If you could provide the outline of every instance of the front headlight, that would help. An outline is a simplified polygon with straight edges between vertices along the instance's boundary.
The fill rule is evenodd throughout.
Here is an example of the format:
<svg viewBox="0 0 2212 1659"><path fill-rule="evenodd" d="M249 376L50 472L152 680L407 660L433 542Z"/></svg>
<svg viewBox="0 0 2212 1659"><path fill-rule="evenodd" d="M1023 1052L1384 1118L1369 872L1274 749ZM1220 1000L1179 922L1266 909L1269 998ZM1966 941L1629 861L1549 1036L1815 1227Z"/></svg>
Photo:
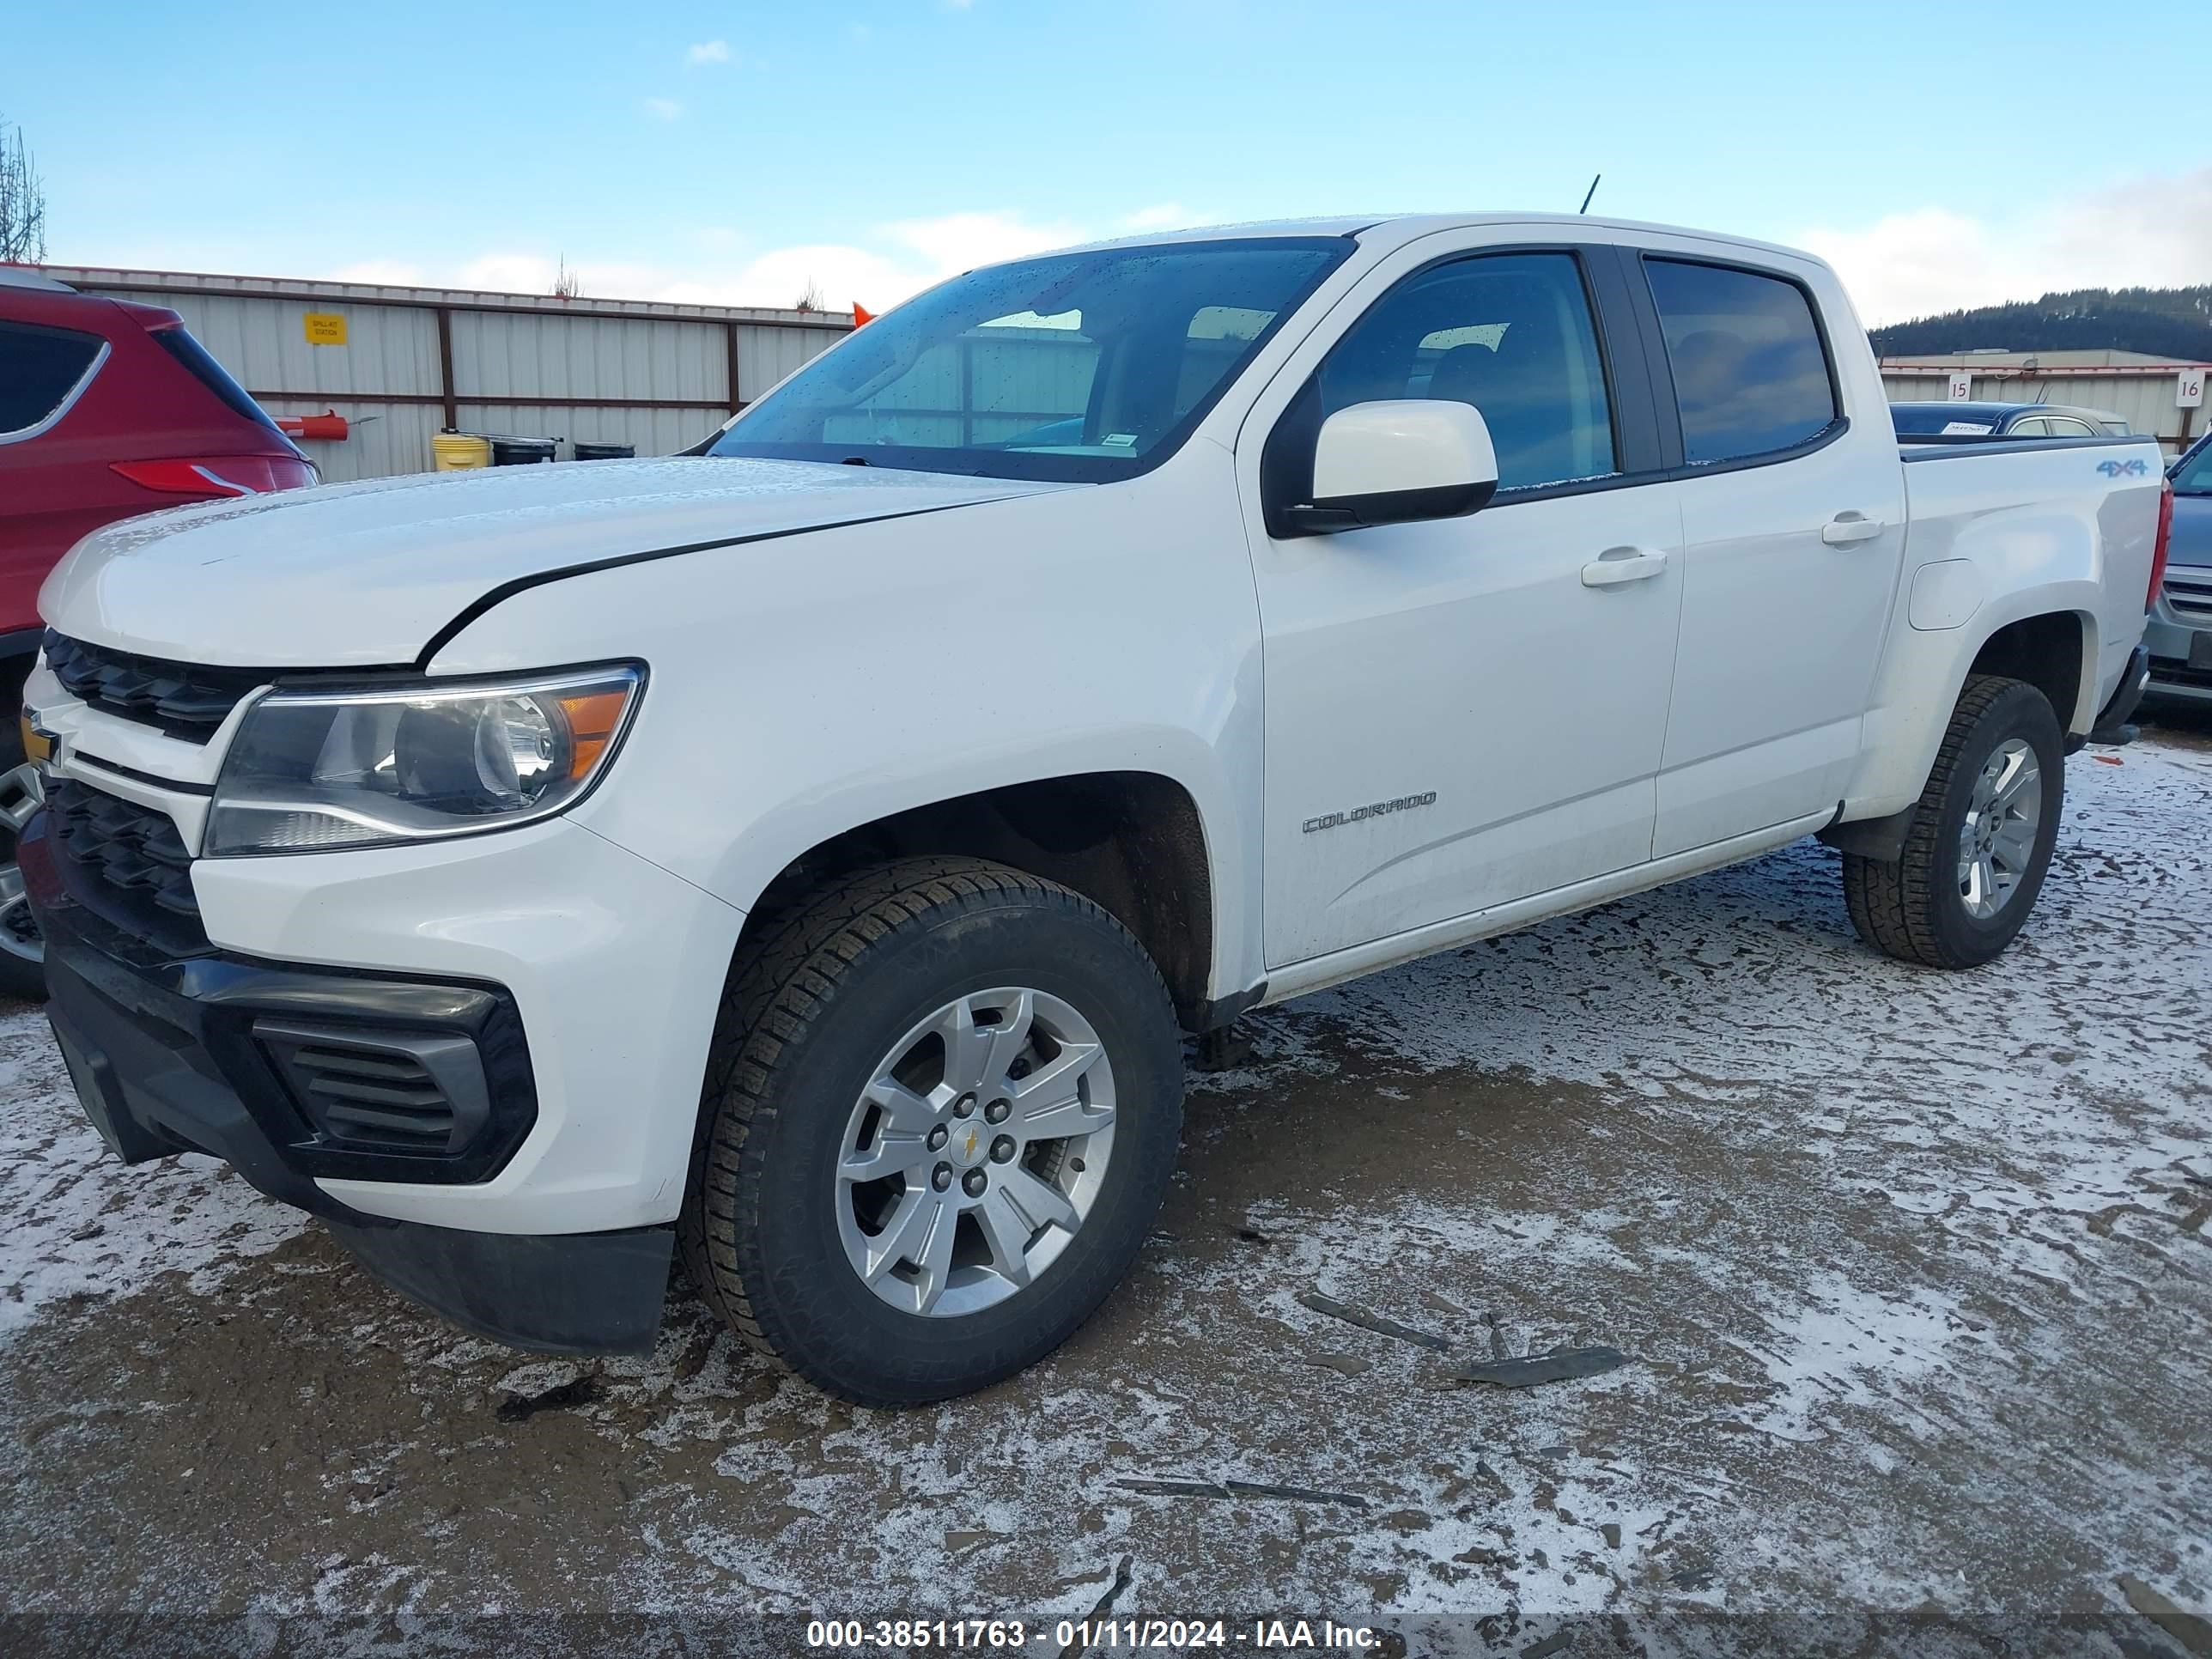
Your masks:
<svg viewBox="0 0 2212 1659"><path fill-rule="evenodd" d="M272 692L249 708L217 779L204 838L205 856L306 852L415 841L507 827L559 812L587 792L617 744L638 699L643 671L626 665L526 679L473 684L417 683L390 689Z"/></svg>

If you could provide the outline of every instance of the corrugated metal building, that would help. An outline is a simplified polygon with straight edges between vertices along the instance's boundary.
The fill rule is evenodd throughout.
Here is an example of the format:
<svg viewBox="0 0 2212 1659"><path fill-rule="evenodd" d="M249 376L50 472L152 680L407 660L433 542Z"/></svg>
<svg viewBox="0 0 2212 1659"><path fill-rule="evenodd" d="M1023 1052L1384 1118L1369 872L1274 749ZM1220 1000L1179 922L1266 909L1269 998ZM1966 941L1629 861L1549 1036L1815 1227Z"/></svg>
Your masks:
<svg viewBox="0 0 2212 1659"><path fill-rule="evenodd" d="M2194 380L2200 398L2212 367L2120 350L2055 350L2038 353L1973 351L1883 360L1880 368L1890 401L1946 401L1953 375L1969 375L1969 398L1996 402L2051 403L2085 407L2119 416L2137 433L2157 435L2168 455L2176 454L2204 431L2205 408L2183 403L2185 386Z"/></svg>
<svg viewBox="0 0 2212 1659"><path fill-rule="evenodd" d="M335 411L351 423L345 441L303 443L329 483L429 470L432 435L441 429L557 440L564 460L578 441L633 446L638 454L668 453L690 446L852 327L846 314L578 297L574 299L322 281L51 266L46 274L82 290L168 307L264 406L278 417Z"/></svg>

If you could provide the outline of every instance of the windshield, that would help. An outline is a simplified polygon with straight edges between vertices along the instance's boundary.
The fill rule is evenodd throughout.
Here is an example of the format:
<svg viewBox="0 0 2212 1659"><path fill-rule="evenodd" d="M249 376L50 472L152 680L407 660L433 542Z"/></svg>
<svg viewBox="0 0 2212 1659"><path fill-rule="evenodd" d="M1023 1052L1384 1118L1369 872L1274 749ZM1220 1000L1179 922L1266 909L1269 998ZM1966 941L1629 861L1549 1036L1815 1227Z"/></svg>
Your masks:
<svg viewBox="0 0 2212 1659"><path fill-rule="evenodd" d="M707 448L710 455L774 457L1032 479L1103 482L1145 471L1171 455L1275 328L1353 248L1349 238L1238 239L1116 248L1040 258L973 271L938 286L856 331L744 412Z"/></svg>
<svg viewBox="0 0 2212 1659"><path fill-rule="evenodd" d="M2194 453L2176 468L2172 476L2172 483L2175 493L2181 495L2212 495L2212 442L2199 444Z"/></svg>

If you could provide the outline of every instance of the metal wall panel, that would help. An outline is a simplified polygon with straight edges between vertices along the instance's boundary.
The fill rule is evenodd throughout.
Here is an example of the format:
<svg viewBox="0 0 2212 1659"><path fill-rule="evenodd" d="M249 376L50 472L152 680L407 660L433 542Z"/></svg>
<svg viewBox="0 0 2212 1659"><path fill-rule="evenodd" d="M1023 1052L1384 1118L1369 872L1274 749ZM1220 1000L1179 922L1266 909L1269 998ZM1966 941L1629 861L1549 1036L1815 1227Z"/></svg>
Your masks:
<svg viewBox="0 0 2212 1659"><path fill-rule="evenodd" d="M289 396L338 395L346 392L438 396L440 378L435 316L429 311L339 301L306 304L253 298L182 295L160 301L178 313L193 334L248 392ZM313 345L307 341L305 319L310 310L345 318L348 342L343 346Z"/></svg>
<svg viewBox="0 0 2212 1659"><path fill-rule="evenodd" d="M825 328L749 326L740 324L737 329L740 369L739 397L748 403L758 398L789 374L841 339L847 331Z"/></svg>
<svg viewBox="0 0 2212 1659"><path fill-rule="evenodd" d="M222 365L276 415L337 412L353 423L346 441L303 443L330 483L429 469L432 435L444 425L449 392L460 430L485 434L556 437L564 460L575 440L632 445L641 456L685 448L720 426L731 412L730 353L733 325L739 357L738 395L749 402L849 331L827 313L617 300L541 296L205 274L46 266L50 274L83 290L173 309ZM343 318L343 345L310 344L305 319L310 313ZM439 344L441 311L450 331L453 386L447 386ZM602 398L636 406L602 406Z"/></svg>
<svg viewBox="0 0 2212 1659"><path fill-rule="evenodd" d="M319 414L330 409L352 423L348 439L342 442L304 441L300 447L320 470L323 482L331 483L429 471L434 462L430 439L441 425L441 413L436 404L352 403L342 398L290 399L269 399L264 404L272 416Z"/></svg>
<svg viewBox="0 0 2212 1659"><path fill-rule="evenodd" d="M726 335L717 325L581 315L572 317L462 312L454 313L453 329L456 389L460 398L653 399L714 401L729 413Z"/></svg>

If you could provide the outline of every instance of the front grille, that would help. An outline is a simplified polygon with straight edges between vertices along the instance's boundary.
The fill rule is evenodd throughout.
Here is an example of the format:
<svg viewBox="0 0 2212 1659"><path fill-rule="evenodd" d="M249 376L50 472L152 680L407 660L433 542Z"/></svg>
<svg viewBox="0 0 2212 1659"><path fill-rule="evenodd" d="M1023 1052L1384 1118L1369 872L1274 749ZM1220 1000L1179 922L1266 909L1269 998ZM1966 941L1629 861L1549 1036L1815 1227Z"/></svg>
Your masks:
<svg viewBox="0 0 2212 1659"><path fill-rule="evenodd" d="M206 743L240 700L271 678L264 671L191 665L123 653L76 641L48 629L43 639L47 665L70 696L103 711L194 743Z"/></svg>
<svg viewBox="0 0 2212 1659"><path fill-rule="evenodd" d="M283 1077L296 1104L326 1143L342 1148L446 1157L465 1151L489 1118L489 1094L478 1048L471 1037L451 1033L374 1031L261 1018L254 1022L253 1033Z"/></svg>
<svg viewBox="0 0 2212 1659"><path fill-rule="evenodd" d="M2212 619L2212 567L2169 567L2164 580L2164 595L2176 612L2193 619Z"/></svg>
<svg viewBox="0 0 2212 1659"><path fill-rule="evenodd" d="M182 922L199 939L199 899L192 896L192 854L186 851L173 817L71 779L46 780L46 812L53 822L53 837L68 861L93 879L93 886L113 902L99 909L121 909L130 921L139 921L139 911L160 911L173 929Z"/></svg>

